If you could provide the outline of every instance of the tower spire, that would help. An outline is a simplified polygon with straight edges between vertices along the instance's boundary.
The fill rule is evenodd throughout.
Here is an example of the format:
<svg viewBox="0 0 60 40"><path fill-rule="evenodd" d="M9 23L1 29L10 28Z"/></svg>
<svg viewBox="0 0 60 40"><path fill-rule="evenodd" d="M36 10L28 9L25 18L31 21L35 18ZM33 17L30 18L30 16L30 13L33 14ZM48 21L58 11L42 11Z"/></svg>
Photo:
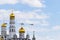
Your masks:
<svg viewBox="0 0 60 40"><path fill-rule="evenodd" d="M26 38L28 40L30 38L29 33L27 33Z"/></svg>
<svg viewBox="0 0 60 40"><path fill-rule="evenodd" d="M35 40L35 31L33 31L33 36L32 40Z"/></svg>
<svg viewBox="0 0 60 40"><path fill-rule="evenodd" d="M35 38L35 31L33 31L33 38Z"/></svg>

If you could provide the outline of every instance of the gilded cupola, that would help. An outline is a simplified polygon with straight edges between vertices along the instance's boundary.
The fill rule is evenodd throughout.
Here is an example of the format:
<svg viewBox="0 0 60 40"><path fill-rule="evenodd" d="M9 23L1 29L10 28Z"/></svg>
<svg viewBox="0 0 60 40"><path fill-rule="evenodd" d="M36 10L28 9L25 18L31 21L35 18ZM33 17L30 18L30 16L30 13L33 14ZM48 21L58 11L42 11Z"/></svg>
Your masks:
<svg viewBox="0 0 60 40"><path fill-rule="evenodd" d="M10 16L11 17L15 16L14 13L11 13Z"/></svg>
<svg viewBox="0 0 60 40"><path fill-rule="evenodd" d="M10 14L10 19L15 19L15 16L13 12Z"/></svg>
<svg viewBox="0 0 60 40"><path fill-rule="evenodd" d="M3 22L2 27L6 27L6 24L8 23L4 23Z"/></svg>
<svg viewBox="0 0 60 40"><path fill-rule="evenodd" d="M22 27L19 29L19 33L25 33L25 29Z"/></svg>

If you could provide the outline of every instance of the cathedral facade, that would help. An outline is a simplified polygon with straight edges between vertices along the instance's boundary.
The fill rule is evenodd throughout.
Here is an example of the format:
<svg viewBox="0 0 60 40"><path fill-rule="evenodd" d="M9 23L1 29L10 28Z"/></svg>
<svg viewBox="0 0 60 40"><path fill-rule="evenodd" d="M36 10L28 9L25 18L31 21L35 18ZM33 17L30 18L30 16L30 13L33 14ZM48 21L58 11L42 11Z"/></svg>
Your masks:
<svg viewBox="0 0 60 40"><path fill-rule="evenodd" d="M9 30L9 34L7 34L6 25L6 23L3 23L1 27L1 31L0 34L1 32L0 39L1 40L35 40L35 35L33 33L33 38L30 39L30 38L29 34L25 35L27 36L25 37L24 38L25 30L22 26L19 30L19 37L17 37L16 32L15 28L16 30L15 23L15 16L13 12L10 14L10 20L9 25L10 23Z"/></svg>

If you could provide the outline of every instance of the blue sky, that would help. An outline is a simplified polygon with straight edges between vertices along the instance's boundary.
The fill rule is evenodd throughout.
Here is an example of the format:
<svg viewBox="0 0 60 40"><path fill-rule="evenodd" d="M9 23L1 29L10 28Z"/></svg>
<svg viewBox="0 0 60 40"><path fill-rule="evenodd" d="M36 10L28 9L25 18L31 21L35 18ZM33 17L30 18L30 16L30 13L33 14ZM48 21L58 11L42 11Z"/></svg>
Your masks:
<svg viewBox="0 0 60 40"><path fill-rule="evenodd" d="M9 28L9 16L11 13L13 8L14 12L14 13L16 17L15 22L16 20L16 26L15 24L16 28L16 32L17 30L16 34L19 35L18 33L18 29L21 27L20 23L24 23L24 26L23 27L25 28L26 32L25 34L29 33L30 35L30 39L32 36L34 30L35 32L36 40L60 40L59 36L60 38L60 7L59 3L60 5L60 0L0 0L0 27L3 22L7 22L8 23L7 26L7 31ZM29 25L31 24L35 24L33 26ZM8 31L7 33L9 34ZM1 29L1 26L0 28ZM1 31L2 30L0 30L0 31Z"/></svg>

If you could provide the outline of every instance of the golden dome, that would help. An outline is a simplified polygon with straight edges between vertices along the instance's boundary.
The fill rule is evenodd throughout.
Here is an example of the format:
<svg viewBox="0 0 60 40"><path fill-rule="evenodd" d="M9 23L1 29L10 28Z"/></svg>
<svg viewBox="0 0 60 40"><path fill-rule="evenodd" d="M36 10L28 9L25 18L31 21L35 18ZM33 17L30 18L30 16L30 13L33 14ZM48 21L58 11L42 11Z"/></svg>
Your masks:
<svg viewBox="0 0 60 40"><path fill-rule="evenodd" d="M8 23L4 23L3 22L2 27L6 27L6 24Z"/></svg>
<svg viewBox="0 0 60 40"><path fill-rule="evenodd" d="M22 26L19 30L19 33L25 33L25 31L23 27Z"/></svg>
<svg viewBox="0 0 60 40"><path fill-rule="evenodd" d="M12 14L11 12L10 17L15 16L13 12Z"/></svg>

